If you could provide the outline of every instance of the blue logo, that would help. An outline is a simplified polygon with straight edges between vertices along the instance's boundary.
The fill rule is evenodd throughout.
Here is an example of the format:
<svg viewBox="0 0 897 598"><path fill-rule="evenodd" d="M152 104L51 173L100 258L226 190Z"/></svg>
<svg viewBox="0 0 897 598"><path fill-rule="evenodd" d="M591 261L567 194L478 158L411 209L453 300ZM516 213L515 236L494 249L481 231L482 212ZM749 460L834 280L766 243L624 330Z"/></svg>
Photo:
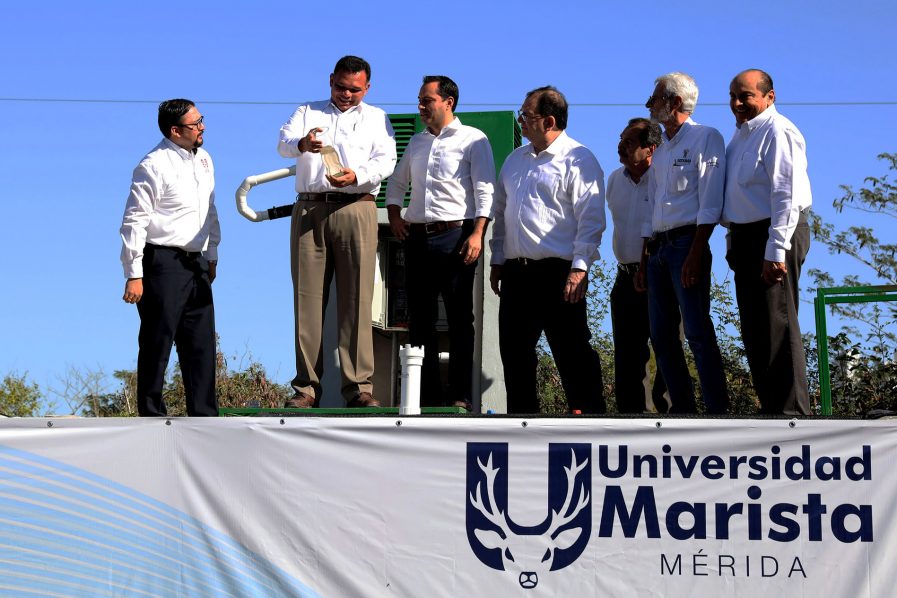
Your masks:
<svg viewBox="0 0 897 598"><path fill-rule="evenodd" d="M548 450L548 501L546 518L541 524L529 527L515 524L509 513L508 478L509 463L507 443L467 443L466 500L466 529L470 546L479 560L489 567L514 573L520 586L527 589L535 588L544 574L567 567L581 555L588 543L592 524L591 495L591 443L550 443Z"/></svg>

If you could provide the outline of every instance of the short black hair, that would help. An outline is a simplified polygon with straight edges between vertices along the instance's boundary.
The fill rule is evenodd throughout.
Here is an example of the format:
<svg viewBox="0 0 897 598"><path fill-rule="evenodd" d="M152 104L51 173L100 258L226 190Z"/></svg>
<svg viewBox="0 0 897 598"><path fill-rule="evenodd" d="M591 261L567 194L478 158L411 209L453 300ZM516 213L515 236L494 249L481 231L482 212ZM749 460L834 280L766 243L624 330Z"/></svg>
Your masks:
<svg viewBox="0 0 897 598"><path fill-rule="evenodd" d="M341 72L348 73L356 73L364 71L366 75L368 84L371 80L371 68L369 63L362 58L356 56L348 55L339 59L334 67L333 74L336 74Z"/></svg>
<svg viewBox="0 0 897 598"><path fill-rule="evenodd" d="M441 75L423 76L423 86L433 82L438 83L437 90L438 95L444 100L450 97L454 100L452 109L452 113L457 110L459 99L459 90L457 84L449 77Z"/></svg>
<svg viewBox="0 0 897 598"><path fill-rule="evenodd" d="M158 111L158 125L161 132L166 138L170 138L171 127L181 124L181 119L195 104L191 100L179 98L164 101L159 104Z"/></svg>
<svg viewBox="0 0 897 598"><path fill-rule="evenodd" d="M644 148L652 146L659 146L663 143L662 131L659 123L646 118L637 117L629 120L626 128L638 126L640 128L639 137L640 147Z"/></svg>
<svg viewBox="0 0 897 598"><path fill-rule="evenodd" d="M562 93L556 88L552 86L544 86L532 90L526 94L527 102L531 97L535 96L536 100L536 114L542 116L550 116L554 117L557 128L561 130L565 129L567 125L568 113L568 104L566 99Z"/></svg>

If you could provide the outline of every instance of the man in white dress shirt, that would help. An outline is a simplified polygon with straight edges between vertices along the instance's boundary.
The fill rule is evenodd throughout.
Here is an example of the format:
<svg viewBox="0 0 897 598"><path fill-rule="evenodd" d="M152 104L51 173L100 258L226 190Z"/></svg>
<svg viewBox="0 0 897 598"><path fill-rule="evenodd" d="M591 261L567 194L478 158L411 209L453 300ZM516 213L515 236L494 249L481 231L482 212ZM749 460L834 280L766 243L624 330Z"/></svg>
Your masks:
<svg viewBox="0 0 897 598"><path fill-rule="evenodd" d="M655 82L655 88L646 105L653 120L663 125L666 139L654 154L651 178L651 216L642 228L646 243L647 281L652 344L672 401L671 413L696 413L693 384L682 353L680 336L670 324L674 312L671 306L678 303L687 340L694 356L706 412L710 414L723 414L727 412L728 400L725 374L710 312L711 254L708 241L721 215L723 199L725 170L725 144L719 131L697 123L690 118L698 99L698 88L692 77L679 71L660 76Z"/></svg>
<svg viewBox="0 0 897 598"><path fill-rule="evenodd" d="M192 101L173 99L161 103L158 112L158 124L164 138L135 168L120 231L123 244L121 254L126 282L123 300L136 305L140 316L137 393L138 414L142 416L165 416L167 412L162 395L165 374L173 341L176 345L186 396L186 408L188 416L217 416L218 410L215 388L216 345L211 284L215 277L220 230L214 200L214 170L210 155L203 148L204 119Z"/></svg>
<svg viewBox="0 0 897 598"><path fill-rule="evenodd" d="M285 404L292 409L318 406L321 396L321 378L323 374L323 324L331 282L336 279L339 358L342 377L341 394L349 407L376 407L381 404L374 398L372 380L374 364L371 312L378 237L376 198L382 181L392 173L397 160L393 131L385 112L362 101L370 87L371 66L360 57L346 56L338 61L330 78L330 99L300 106L281 129L278 150L281 156L296 159L295 187L298 194L291 221L291 267L293 279L297 374L291 383L296 395ZM321 150L328 155L338 157L341 170L328 172Z"/></svg>
<svg viewBox="0 0 897 598"><path fill-rule="evenodd" d="M647 293L635 290L634 277L639 270L643 248L642 224L649 215L650 206L649 187L650 168L654 152L662 143L662 133L660 125L645 118L633 118L621 134L617 150L622 166L609 175L607 186L607 204L614 222L612 247L618 263L617 274L610 296L614 347L614 386L618 413L641 413L654 407L658 412L665 413L669 406L664 395L666 388L658 368L652 389L647 367L650 361L649 338L650 334ZM679 322L676 318L668 323L678 330Z"/></svg>
<svg viewBox="0 0 897 598"><path fill-rule="evenodd" d="M392 233L405 242L406 289L408 298L410 344L425 347L420 402L425 405L440 405L445 402L470 409L474 343L473 287L474 277L491 211L495 179L495 166L490 142L482 131L464 124L454 115L459 95L458 85L446 76L426 76L418 96L419 114L426 129L412 137L395 171L388 181L386 202ZM440 381L436 327L439 294L443 298L449 330L449 366L446 398ZM412 196L404 217L400 213L410 183Z"/></svg>
<svg viewBox="0 0 897 598"><path fill-rule="evenodd" d="M753 381L763 414L810 415L805 356L798 318L800 272L808 251L810 241L807 213L813 202L807 170L806 146L803 136L792 122L776 111L772 78L762 70L749 69L736 76L730 84L730 106L736 119L736 130L727 148L727 177L723 220L729 227L727 260L733 270L743 338Z"/></svg>
<svg viewBox="0 0 897 598"><path fill-rule="evenodd" d="M537 386L537 344L543 330L558 369L570 411L602 414L605 410L600 359L590 342L585 299L590 265L599 257L598 249L605 226L603 171L591 151L565 134L568 106L565 97L554 87L542 87L529 92L518 115L523 135L531 142L511 153L503 165L497 182L494 203L495 228L493 232L490 281L493 291L500 296L499 338L509 413L539 413L540 407Z"/></svg>

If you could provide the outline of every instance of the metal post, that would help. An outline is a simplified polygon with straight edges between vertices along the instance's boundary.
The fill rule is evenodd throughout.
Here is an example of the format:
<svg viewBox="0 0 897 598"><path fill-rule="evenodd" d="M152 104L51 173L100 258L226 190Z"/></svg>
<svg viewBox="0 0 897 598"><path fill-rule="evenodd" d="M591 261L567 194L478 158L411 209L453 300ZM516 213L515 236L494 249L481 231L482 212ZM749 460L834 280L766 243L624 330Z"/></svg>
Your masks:
<svg viewBox="0 0 897 598"><path fill-rule="evenodd" d="M825 289L819 288L817 292L817 296L814 300L814 306L816 322L819 378L820 386L820 393L821 415L832 415L831 385L828 356L828 342L826 320L826 312Z"/></svg>

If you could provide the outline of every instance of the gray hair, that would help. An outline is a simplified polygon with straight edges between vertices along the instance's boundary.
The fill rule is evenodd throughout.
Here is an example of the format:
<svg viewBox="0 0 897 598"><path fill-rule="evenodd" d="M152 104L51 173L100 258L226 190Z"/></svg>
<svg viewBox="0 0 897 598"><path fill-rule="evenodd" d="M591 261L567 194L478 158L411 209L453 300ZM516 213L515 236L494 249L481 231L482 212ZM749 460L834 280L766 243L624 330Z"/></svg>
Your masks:
<svg viewBox="0 0 897 598"><path fill-rule="evenodd" d="M655 85L662 84L668 97L680 97L682 101L681 111L687 114L691 114L694 110L697 103L699 90L697 85L692 77L682 72L672 72L658 77L655 81Z"/></svg>

